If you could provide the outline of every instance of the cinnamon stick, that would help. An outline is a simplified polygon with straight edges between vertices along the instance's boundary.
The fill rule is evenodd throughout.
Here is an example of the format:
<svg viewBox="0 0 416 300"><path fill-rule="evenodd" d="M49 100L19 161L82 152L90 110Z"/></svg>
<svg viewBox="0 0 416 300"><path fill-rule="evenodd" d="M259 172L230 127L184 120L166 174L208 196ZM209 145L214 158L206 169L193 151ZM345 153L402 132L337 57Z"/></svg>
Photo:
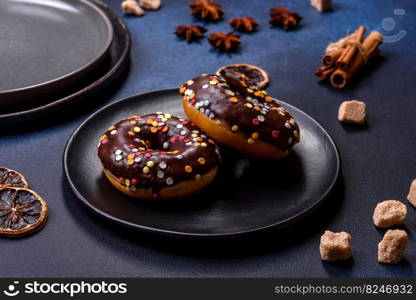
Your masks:
<svg viewBox="0 0 416 300"><path fill-rule="evenodd" d="M333 86L337 88L341 88L345 87L348 82L353 75L366 63L364 56L361 54L355 56L345 69L341 69L339 68L334 71L330 77L330 81ZM383 36L380 32L374 31L369 34L362 44L362 49L367 55L367 60L374 56L378 54L378 47L381 43L383 39Z"/></svg>
<svg viewBox="0 0 416 300"><path fill-rule="evenodd" d="M334 66L323 66L315 72L315 75L318 77L320 81L323 81L329 78L330 78L331 74L336 70L336 67Z"/></svg>
<svg viewBox="0 0 416 300"><path fill-rule="evenodd" d="M350 44L348 45L347 45L337 62L337 67L341 69L345 70L346 68L351 62L356 54L359 50L356 45ZM355 31L354 36L354 41L358 43L361 43L366 30L365 26L361 26Z"/></svg>
<svg viewBox="0 0 416 300"><path fill-rule="evenodd" d="M331 51L325 54L322 59L322 62L324 66L331 66L335 64L343 52L345 50L341 48L338 48L338 49Z"/></svg>

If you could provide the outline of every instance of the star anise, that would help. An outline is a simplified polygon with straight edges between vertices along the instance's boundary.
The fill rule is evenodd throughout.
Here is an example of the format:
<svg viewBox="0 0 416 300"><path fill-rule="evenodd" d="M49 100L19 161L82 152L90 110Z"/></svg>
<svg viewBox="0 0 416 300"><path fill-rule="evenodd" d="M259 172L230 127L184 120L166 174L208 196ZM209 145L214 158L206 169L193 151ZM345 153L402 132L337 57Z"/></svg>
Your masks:
<svg viewBox="0 0 416 300"><path fill-rule="evenodd" d="M237 17L230 20L229 23L232 27L240 31L245 32L253 32L259 25L259 24L254 18L250 17Z"/></svg>
<svg viewBox="0 0 416 300"><path fill-rule="evenodd" d="M203 27L199 25L190 25L184 24L178 26L175 31L175 34L179 37L186 39L189 43L193 41L199 40L207 30Z"/></svg>
<svg viewBox="0 0 416 300"><path fill-rule="evenodd" d="M296 12L292 11L290 11L286 8L282 6L277 6L279 7L272 8L270 9L270 13L271 19L269 23L274 26L279 26L283 28L285 30L289 30L295 28L300 22L302 18Z"/></svg>
<svg viewBox="0 0 416 300"><path fill-rule="evenodd" d="M216 21L220 19L223 15L224 11L220 4L215 3L211 0L196 0L194 1L189 3L190 8L191 6L192 11L192 15L199 19L207 21Z"/></svg>
<svg viewBox="0 0 416 300"><path fill-rule="evenodd" d="M208 40L212 46L221 52L231 52L235 50L239 47L240 43L240 36L233 33L218 32L216 33L212 33L208 39Z"/></svg>

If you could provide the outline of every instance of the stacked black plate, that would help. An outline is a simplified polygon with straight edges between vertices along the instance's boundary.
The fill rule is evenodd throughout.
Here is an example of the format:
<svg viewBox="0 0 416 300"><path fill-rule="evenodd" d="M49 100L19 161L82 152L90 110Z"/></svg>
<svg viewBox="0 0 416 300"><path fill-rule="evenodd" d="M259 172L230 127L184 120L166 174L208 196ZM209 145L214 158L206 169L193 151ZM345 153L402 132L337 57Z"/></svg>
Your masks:
<svg viewBox="0 0 416 300"><path fill-rule="evenodd" d="M120 75L128 60L131 43L130 35L125 25L106 4L98 0L1 0L0 5L0 37L3 42L0 45L0 67L0 126L6 126L42 117L63 107L81 100L85 101L92 92L96 92L106 86Z"/></svg>

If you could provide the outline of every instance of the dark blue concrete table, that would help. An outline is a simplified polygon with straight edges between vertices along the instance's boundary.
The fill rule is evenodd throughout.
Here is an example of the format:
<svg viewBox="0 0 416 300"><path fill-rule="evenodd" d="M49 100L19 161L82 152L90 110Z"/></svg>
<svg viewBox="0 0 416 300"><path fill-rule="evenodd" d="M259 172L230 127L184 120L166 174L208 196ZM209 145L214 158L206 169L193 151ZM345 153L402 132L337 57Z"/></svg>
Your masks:
<svg viewBox="0 0 416 300"><path fill-rule="evenodd" d="M251 15L262 23L258 33L242 36L241 52L234 54L219 54L213 51L206 40L190 45L177 39L172 32L177 25L194 22L185 1L165 0L163 8L156 12L148 12L144 18L125 18L133 38L131 66L125 79L121 84L96 99L98 103L94 109L82 110L71 119L53 123L33 131L31 124L27 125L26 131L16 134L0 133L0 164L19 170L30 180L32 187L46 198L50 206L50 219L42 231L28 238L11 240L0 239L2 258L1 276L64 276L201 277L239 277L414 276L416 267L416 218L415 211L409 207L409 217L406 225L411 239L405 262L397 266L380 265L377 261L377 245L383 234L372 226L372 212L377 202L388 199L405 200L411 180L416 177L416 99L415 95L416 53L416 4L413 0L385 1L335 0L335 11L323 14L319 13L309 5L309 1L279 1L304 16L300 29L290 32L268 27L268 8L277 4L274 0L252 1L219 1L226 9L226 18L242 15ZM62 157L65 144L74 129L94 110L103 105L131 95L157 89L176 87L186 79L204 72L214 72L219 66L237 62L245 62L261 66L271 74L270 94L297 106L318 120L331 134L338 146L342 159L342 179L335 196L319 211L304 223L289 229L286 234L274 233L248 241L198 243L144 236L110 224L87 211L74 196L65 181L62 166ZM320 63L321 55L328 41L338 39L361 24L391 36L403 30L407 32L405 37L394 43L384 43L381 48L383 56L360 80L348 89L340 90L317 83L313 73ZM320 262L318 249L320 236L325 229L349 231L353 238L354 260L350 264L337 266ZM361 99L368 103L368 126L360 129L344 126L337 121L337 110L340 102L349 99ZM217 24L207 25L209 31L230 30L227 22L223 21ZM119 0L108 0L109 4L120 14ZM395 15L394 9L405 9L405 15ZM390 17L396 22L395 29L389 30L392 24Z"/></svg>

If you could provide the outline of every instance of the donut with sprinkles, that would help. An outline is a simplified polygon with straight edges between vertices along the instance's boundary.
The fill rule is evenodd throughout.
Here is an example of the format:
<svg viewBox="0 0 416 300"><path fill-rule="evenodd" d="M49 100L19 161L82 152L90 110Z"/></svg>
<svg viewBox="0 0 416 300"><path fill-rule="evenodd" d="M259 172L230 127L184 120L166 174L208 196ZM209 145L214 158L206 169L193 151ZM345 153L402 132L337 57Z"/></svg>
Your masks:
<svg viewBox="0 0 416 300"><path fill-rule="evenodd" d="M166 113L158 112L142 116L135 115L119 122L107 130L101 138L98 147L98 156L102 163L105 175L112 185L122 192L135 198L152 199L169 199L180 198L198 192L208 185L216 176L220 159L220 153L218 147L212 139L190 121Z"/></svg>
<svg viewBox="0 0 416 300"><path fill-rule="evenodd" d="M248 86L243 82L230 78L226 80L216 75L203 74L182 84L179 91L182 96L184 110L190 120L217 141L233 148L246 155L266 159L278 159L287 156L294 145L300 141L299 127L288 111L284 108L264 91Z"/></svg>

